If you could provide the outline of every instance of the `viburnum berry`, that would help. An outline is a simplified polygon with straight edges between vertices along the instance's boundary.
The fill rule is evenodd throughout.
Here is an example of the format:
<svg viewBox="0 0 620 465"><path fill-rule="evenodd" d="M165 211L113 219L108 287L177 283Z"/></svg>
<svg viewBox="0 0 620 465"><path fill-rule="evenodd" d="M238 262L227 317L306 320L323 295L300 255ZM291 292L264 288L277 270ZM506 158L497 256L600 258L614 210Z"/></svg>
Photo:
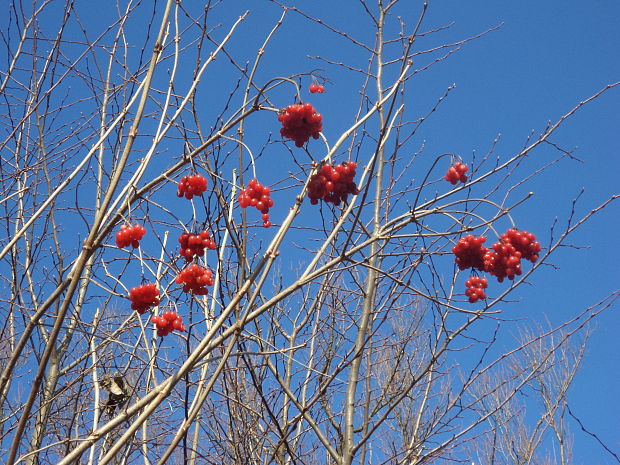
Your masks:
<svg viewBox="0 0 620 465"><path fill-rule="evenodd" d="M521 263L520 260L522 255L521 252L517 251L513 245L508 242L504 243L500 241L493 244L492 248L487 251L484 257L484 269L490 274L496 277L502 283L505 277L511 280L514 280L515 275L522 275Z"/></svg>
<svg viewBox="0 0 620 465"><path fill-rule="evenodd" d="M192 292L197 295L207 295L208 292L205 286L213 286L214 282L211 270L203 267L195 263L193 263L180 272L175 279L176 284L183 284L183 292Z"/></svg>
<svg viewBox="0 0 620 465"><path fill-rule="evenodd" d="M184 257L187 262L190 262L196 256L203 256L205 249L214 249L217 247L208 230L205 230L197 234L182 233L177 241L180 243L180 255Z"/></svg>
<svg viewBox="0 0 620 465"><path fill-rule="evenodd" d="M293 104L280 111L278 115L278 119L282 124L280 131L281 136L287 138L292 139L297 147L302 147L304 143L308 141L310 137L318 140L319 134L322 130L322 115L318 113L309 102L304 104Z"/></svg>
<svg viewBox="0 0 620 465"><path fill-rule="evenodd" d="M182 317L175 312L170 310L163 312L162 316L153 316L151 319L152 323L156 325L157 331L158 336L163 337L167 336L171 332L175 330L183 332L186 330L185 326L182 321Z"/></svg>
<svg viewBox="0 0 620 465"><path fill-rule="evenodd" d="M467 177L465 173L468 171L467 165L457 161L454 165L449 168L445 176L445 180L449 182L454 185L458 183L459 181L463 183L467 182Z"/></svg>
<svg viewBox="0 0 620 465"><path fill-rule="evenodd" d="M143 238L146 233L146 227L139 225L127 226L129 225L121 225L120 230L116 234L116 245L120 248L127 247L130 245L134 248L139 248L139 241Z"/></svg>
<svg viewBox="0 0 620 465"><path fill-rule="evenodd" d="M502 234L501 238L503 242L509 242L513 245L515 249L521 253L521 257L534 263L538 260L541 249L541 245L536 239L535 235L526 231L520 231L515 228L511 228L506 233Z"/></svg>
<svg viewBox="0 0 620 465"><path fill-rule="evenodd" d="M309 92L313 94L316 93L324 93L325 91L325 89L323 85L315 84L314 83L309 86Z"/></svg>
<svg viewBox="0 0 620 465"><path fill-rule="evenodd" d="M488 282L486 278L482 278L478 276L471 276L465 283L467 289L464 294L469 298L469 303L474 303L481 299L486 299L487 297L484 290L488 287Z"/></svg>
<svg viewBox="0 0 620 465"><path fill-rule="evenodd" d="M151 306L155 306L160 303L159 292L154 283L148 283L143 285L135 287L130 290L129 297L132 303L131 308L141 314L145 313Z"/></svg>
<svg viewBox="0 0 620 465"><path fill-rule="evenodd" d="M242 189L238 197L238 201L241 208L246 208L249 206L255 207L262 214L263 226L267 228L271 226L271 223L269 219L269 209L274 206L274 202L270 195L271 192L269 187L259 183L257 179L250 180L246 189Z"/></svg>
<svg viewBox="0 0 620 465"><path fill-rule="evenodd" d="M462 270L471 267L481 270L485 269L484 257L488 250L483 245L487 238L483 236L466 235L468 236L462 237L452 249L452 251L455 256L455 261L461 271Z"/></svg>
<svg viewBox="0 0 620 465"><path fill-rule="evenodd" d="M177 197L184 197L187 199L191 199L195 196L199 196L203 194L207 189L207 179L203 176L199 174L188 176L183 176L178 184Z"/></svg>
<svg viewBox="0 0 620 465"><path fill-rule="evenodd" d="M311 176L308 186L308 194L311 204L316 205L320 199L338 206L342 202L346 202L349 194L357 195L360 192L353 180L355 176L357 166L356 162L344 162L338 165L324 164L317 173Z"/></svg>
<svg viewBox="0 0 620 465"><path fill-rule="evenodd" d="M526 231L520 231L515 228L511 228L501 236L500 241L496 242L491 249L487 251L484 257L484 270L496 277L500 283L506 277L512 281L516 275L522 275L521 260L523 258L532 262L538 260L541 249L540 243L536 239L535 235Z"/></svg>

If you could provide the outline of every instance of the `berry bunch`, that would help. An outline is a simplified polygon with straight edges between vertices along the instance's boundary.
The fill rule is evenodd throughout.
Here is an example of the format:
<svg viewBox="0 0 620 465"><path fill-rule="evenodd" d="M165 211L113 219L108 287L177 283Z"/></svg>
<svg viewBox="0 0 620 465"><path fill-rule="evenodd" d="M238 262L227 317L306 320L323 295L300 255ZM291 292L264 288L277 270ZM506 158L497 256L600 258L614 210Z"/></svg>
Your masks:
<svg viewBox="0 0 620 465"><path fill-rule="evenodd" d="M541 245L536 239L535 235L526 231L520 231L515 228L511 228L506 233L502 234L501 238L503 242L512 244L517 251L521 253L521 258L531 261L533 263L538 260L541 249Z"/></svg>
<svg viewBox="0 0 620 465"><path fill-rule="evenodd" d="M316 93L324 93L325 91L325 89L323 85L315 84L311 84L309 87L309 92L313 94Z"/></svg>
<svg viewBox="0 0 620 465"><path fill-rule="evenodd" d="M182 233L177 241L180 243L180 255L184 257L187 262L190 262L196 256L200 256L204 255L205 247L212 250L216 248L215 242L208 231L205 230L197 234Z"/></svg>
<svg viewBox="0 0 620 465"><path fill-rule="evenodd" d="M184 332L186 328L182 321L182 317L175 312L170 310L164 312L162 316L153 316L151 320L153 324L155 324L157 328L157 335L160 337L164 337L174 330Z"/></svg>
<svg viewBox="0 0 620 465"><path fill-rule="evenodd" d="M320 199L332 203L337 206L342 202L346 202L349 194L357 195L360 192L353 180L355 176L357 166L356 162L344 162L338 165L324 164L316 174L312 175L308 185L308 194L311 204L316 205Z"/></svg>
<svg viewBox="0 0 620 465"><path fill-rule="evenodd" d="M461 271L462 270L471 267L481 270L485 270L485 264L484 257L488 250L487 248L482 245L486 240L485 236L479 236L468 235L461 238L452 249L455 256L455 261Z"/></svg>
<svg viewBox="0 0 620 465"><path fill-rule="evenodd" d="M482 245L487 239L483 236L468 235L460 239L452 249L455 256L455 260L460 270L472 267L489 273L497 278L500 283L506 278L513 280L516 275L522 275L521 258L534 262L538 260L541 247L534 234L513 228L502 234L499 241L494 244L490 249Z"/></svg>
<svg viewBox="0 0 620 465"><path fill-rule="evenodd" d="M248 206L252 206L262 213L263 226L267 228L271 226L271 223L269 217L269 209L274 206L274 201L270 197L270 187L261 184L255 179L250 180L246 189L242 189L239 195L238 200L241 208L247 208Z"/></svg>
<svg viewBox="0 0 620 465"><path fill-rule="evenodd" d="M197 295L207 295L208 292L205 286L213 286L214 282L211 270L205 268L195 263L193 263L180 272L175 279L176 284L183 284L183 292L192 292Z"/></svg>
<svg viewBox="0 0 620 465"><path fill-rule="evenodd" d="M484 290L488 287L488 282L486 278L482 278L477 276L471 276L465 283L467 289L464 294L469 298L469 303L474 303L481 299L486 299L487 297Z"/></svg>
<svg viewBox="0 0 620 465"><path fill-rule="evenodd" d="M207 179L201 175L198 174L190 176L183 176L178 184L177 197L184 197L187 199L191 199L195 196L199 196L203 194L207 189Z"/></svg>
<svg viewBox="0 0 620 465"><path fill-rule="evenodd" d="M138 225L129 226L125 225L121 225L120 230L116 235L116 245L120 248L127 247L130 245L134 248L139 248L139 241L143 238L146 233L146 229L144 226Z"/></svg>
<svg viewBox="0 0 620 465"><path fill-rule="evenodd" d="M308 141L310 137L318 140L319 134L322 130L322 115L317 112L311 104L307 103L303 104L296 104L290 105L280 112L277 119L282 123L282 127L280 131L281 136L287 138L292 139L297 147L302 147L304 143Z"/></svg>
<svg viewBox="0 0 620 465"><path fill-rule="evenodd" d="M513 281L515 275L519 275L522 273L521 264L521 258L534 262L538 260L541 249L540 243L536 239L535 235L526 231L520 231L516 228L512 228L502 235L499 241L494 244L492 248L486 252L484 256L485 270L502 282L505 277Z"/></svg>
<svg viewBox="0 0 620 465"><path fill-rule="evenodd" d="M468 170L467 165L457 161L454 165L449 168L445 176L445 180L449 182L454 185L458 183L459 181L463 183L467 182L467 177L465 174Z"/></svg>
<svg viewBox="0 0 620 465"><path fill-rule="evenodd" d="M520 260L522 255L513 245L509 243L496 242L485 254L483 258L485 271L497 278L499 282L503 282L504 278L507 277L512 281L516 275L522 275L521 263Z"/></svg>
<svg viewBox="0 0 620 465"><path fill-rule="evenodd" d="M151 306L155 306L160 303L159 292L154 283L150 283L135 287L130 290L129 297L132 303L131 308L141 314L145 313Z"/></svg>

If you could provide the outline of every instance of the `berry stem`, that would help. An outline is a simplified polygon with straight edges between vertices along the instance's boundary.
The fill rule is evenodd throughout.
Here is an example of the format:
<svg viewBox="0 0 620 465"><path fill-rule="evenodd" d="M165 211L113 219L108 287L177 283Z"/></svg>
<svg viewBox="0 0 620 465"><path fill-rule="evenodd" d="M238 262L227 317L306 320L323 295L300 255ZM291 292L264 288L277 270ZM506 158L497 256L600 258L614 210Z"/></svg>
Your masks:
<svg viewBox="0 0 620 465"><path fill-rule="evenodd" d="M222 135L222 138L235 142L239 144L245 148L249 155L250 156L252 169L253 177L255 179L257 178L256 173L255 160L253 156L252 152L248 146L245 143L238 139L233 138L233 137Z"/></svg>
<svg viewBox="0 0 620 465"><path fill-rule="evenodd" d="M456 154L448 153L444 153L436 158L431 166L428 170L420 185L421 186L416 196L415 200L411 209L412 212L416 210L419 199L424 186L426 186L428 180L435 167L439 162L443 158L447 156L453 157ZM460 189L461 187L457 188Z"/></svg>
<svg viewBox="0 0 620 465"><path fill-rule="evenodd" d="M140 246L137 250L138 252L138 257L140 265L141 270L141 274L144 278L144 263L142 251Z"/></svg>
<svg viewBox="0 0 620 465"><path fill-rule="evenodd" d="M466 202L486 203L496 208L500 212L487 221L482 216L478 215L471 211L458 211L459 214L472 216L481 220L482 224L471 229L464 229L459 232L463 233L484 226L492 230L498 239L500 235L491 224L503 216L507 216L513 228L516 228L514 220L510 214L511 210L523 203L531 197L534 193L528 193L527 195L508 207L502 206L497 203L485 198L473 198L459 199L442 205L442 209L445 213L450 207ZM454 216L449 216L456 222L457 222L466 228L462 221L458 221Z"/></svg>
<svg viewBox="0 0 620 465"><path fill-rule="evenodd" d="M272 82L279 81L284 81L292 83L295 87L298 101L302 102L301 95L299 85L293 80L288 78L282 77L274 77L265 83L258 93L254 101L253 108L258 108L259 106L258 102L261 96Z"/></svg>
<svg viewBox="0 0 620 465"><path fill-rule="evenodd" d="M326 159L330 164L332 163L332 159L331 154L332 156L330 149L329 144L326 138L322 132L319 132L319 135L321 139L322 139L326 147L327 156Z"/></svg>

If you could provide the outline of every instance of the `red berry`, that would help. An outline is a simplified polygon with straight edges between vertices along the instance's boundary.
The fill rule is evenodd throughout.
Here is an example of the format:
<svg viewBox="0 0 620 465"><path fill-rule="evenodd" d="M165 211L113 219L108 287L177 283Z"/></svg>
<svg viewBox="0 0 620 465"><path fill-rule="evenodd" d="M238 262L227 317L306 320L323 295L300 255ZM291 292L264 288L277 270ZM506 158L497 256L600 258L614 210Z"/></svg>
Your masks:
<svg viewBox="0 0 620 465"><path fill-rule="evenodd" d="M512 228L502 235L499 241L494 244L492 248L485 253L484 258L484 269L497 278L500 283L506 277L512 281L515 276L522 274L521 261L522 258L534 262L538 260L541 249L540 243L536 241L536 236L526 231L522 231Z"/></svg>
<svg viewBox="0 0 620 465"><path fill-rule="evenodd" d="M207 293L206 285L212 286L214 282L212 276L212 272L208 269L204 268L194 262L180 272L175 279L175 282L179 284L183 284L183 292L192 292L197 295L206 295Z"/></svg>
<svg viewBox="0 0 620 465"><path fill-rule="evenodd" d="M516 275L522 274L520 260L521 255L510 243L504 244L498 242L493 245L492 249L488 250L484 257L485 270L489 273L497 278L501 283L506 276L512 281Z"/></svg>
<svg viewBox="0 0 620 465"><path fill-rule="evenodd" d="M292 139L297 147L302 147L304 143L308 141L310 137L317 139L322 128L322 117L314 108L311 104L307 103L306 104L290 105L280 112L277 119L282 123L283 126L280 131L281 136L287 138Z"/></svg>
<svg viewBox="0 0 620 465"><path fill-rule="evenodd" d="M254 207L262 213L263 227L269 219L269 208L273 206L274 202L270 195L271 191L269 187L261 184L255 178L249 181L247 188L242 190L238 198L239 204L241 208L246 208L250 206Z"/></svg>
<svg viewBox="0 0 620 465"><path fill-rule="evenodd" d="M309 87L309 92L314 94L315 93L319 93L319 87L318 85L313 83Z"/></svg>
<svg viewBox="0 0 620 465"><path fill-rule="evenodd" d="M115 237L117 247L121 248L130 246L130 244L133 248L137 248L140 246L139 241L143 238L146 233L146 227L139 225L127 226L129 225L122 225L117 233Z"/></svg>
<svg viewBox="0 0 620 465"><path fill-rule="evenodd" d="M159 292L157 288L153 283L135 287L130 290L129 297L132 303L131 308L141 314L146 312L149 308L149 307L159 305L160 301L159 296Z"/></svg>
<svg viewBox="0 0 620 465"><path fill-rule="evenodd" d="M471 267L481 270L484 270L484 256L487 252L488 249L482 245L486 241L486 237L480 236L467 235L459 240L456 245L452 249L452 251L455 256L455 261L461 271L462 270Z"/></svg>
<svg viewBox="0 0 620 465"><path fill-rule="evenodd" d="M338 206L341 202L346 202L349 194L357 195L359 191L354 181L357 166L355 162L345 162L338 165L325 164L321 167L316 174L312 175L308 184L308 194L311 204L317 204L319 199Z"/></svg>
<svg viewBox="0 0 620 465"><path fill-rule="evenodd" d="M476 276L472 276L465 282L466 288L465 294L469 299L469 303L474 303L480 299L486 299L486 295L484 291L488 285L487 279Z"/></svg>
<svg viewBox="0 0 620 465"><path fill-rule="evenodd" d="M458 183L459 181L463 183L467 182L467 177L465 174L468 170L467 165L460 162L456 162L453 166L449 167L444 179L454 185Z"/></svg>
<svg viewBox="0 0 620 465"><path fill-rule="evenodd" d="M164 337L174 330L185 331L185 327L182 322L182 317L175 312L176 311L168 311L164 312L162 316L153 316L151 320L153 324L157 327L157 333L159 337Z"/></svg>
<svg viewBox="0 0 620 465"><path fill-rule="evenodd" d="M182 233L179 238L180 248L179 254L184 257L187 262L192 261L195 256L203 256L206 248L212 249L216 248L215 242L211 237L209 231L204 230L197 234Z"/></svg>
<svg viewBox="0 0 620 465"><path fill-rule="evenodd" d="M177 197L184 197L191 200L194 196L199 196L203 194L207 189L207 182L206 178L201 175L198 174L190 176L183 176L178 184Z"/></svg>
<svg viewBox="0 0 620 465"><path fill-rule="evenodd" d="M536 239L535 235L526 231L520 231L513 227L501 236L502 241L506 242L510 242L517 251L521 254L522 258L534 262L538 259L541 249L541 245Z"/></svg>

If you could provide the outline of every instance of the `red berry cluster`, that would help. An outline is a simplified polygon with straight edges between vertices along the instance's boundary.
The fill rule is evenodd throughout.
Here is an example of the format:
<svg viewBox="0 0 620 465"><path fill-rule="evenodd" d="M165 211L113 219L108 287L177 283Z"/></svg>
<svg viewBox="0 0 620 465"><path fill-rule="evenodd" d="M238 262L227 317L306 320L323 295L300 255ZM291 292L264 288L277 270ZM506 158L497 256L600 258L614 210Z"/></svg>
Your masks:
<svg viewBox="0 0 620 465"><path fill-rule="evenodd" d="M455 256L455 260L460 270L472 267L489 273L497 278L500 283L506 278L513 280L516 275L522 275L521 258L535 262L539 257L541 247L534 234L512 228L502 235L499 241L494 244L490 249L482 245L487 239L483 236L468 235L460 239L452 249Z"/></svg>
<svg viewBox="0 0 620 465"><path fill-rule="evenodd" d="M152 282L147 284L135 287L130 290L129 297L132 303L131 308L141 314L145 313L151 306L155 306L160 303L159 292L156 286Z"/></svg>
<svg viewBox="0 0 620 465"><path fill-rule="evenodd" d="M162 316L153 316L151 320L153 324L155 324L157 328L157 336L164 337L174 330L177 330L183 332L186 328L182 321L182 317L175 312L170 310L164 312Z"/></svg>
<svg viewBox="0 0 620 465"><path fill-rule="evenodd" d="M472 267L481 270L485 269L484 257L488 250L487 248L482 245L486 240L485 236L479 236L468 235L461 238L452 249L452 251L455 256L455 261L461 271L462 270Z"/></svg>
<svg viewBox="0 0 620 465"><path fill-rule="evenodd" d="M322 130L322 115L317 112L311 104L307 103L303 104L296 104L290 105L280 112L277 119L282 123L282 127L280 131L281 136L292 139L297 147L302 147L304 143L308 141L310 137L318 140L319 134Z"/></svg>
<svg viewBox="0 0 620 465"><path fill-rule="evenodd" d="M353 180L355 176L357 166L356 162L344 162L338 165L324 164L316 174L312 175L308 185L308 194L311 204L316 205L320 199L338 206L342 202L346 202L349 194L357 195L360 192Z"/></svg>
<svg viewBox="0 0 620 465"><path fill-rule="evenodd" d="M496 242L484 255L484 266L486 271L497 278L499 282L503 282L504 278L507 277L512 281L516 275L522 275L521 262L521 253L517 251L513 245L509 243Z"/></svg>
<svg viewBox="0 0 620 465"><path fill-rule="evenodd" d="M483 244L487 239L483 236L468 235L460 239L452 249L455 256L455 261L461 271L471 267L485 272L495 276L500 283L506 278L513 280L515 276L522 274L521 258L534 262L538 260L541 247L534 234L513 228L501 235L500 240L490 248L484 247ZM466 283L468 300L473 303L480 299L486 299L484 290L487 286L487 279L473 276Z"/></svg>
<svg viewBox="0 0 620 465"><path fill-rule="evenodd" d="M196 256L200 256L204 255L205 247L212 250L216 248L215 242L208 231L204 230L198 234L182 233L177 241L180 243L180 255L184 257L187 262L190 262Z"/></svg>
<svg viewBox="0 0 620 465"><path fill-rule="evenodd" d="M485 270L492 275L497 277L498 281L501 283L506 276L512 281L516 275L521 275L522 271L521 266L521 258L534 262L538 260L541 247L534 234L512 228L502 235L499 241L494 244L492 248L485 253L484 258Z"/></svg>
<svg viewBox="0 0 620 465"><path fill-rule="evenodd" d="M311 84L309 87L309 92L313 94L316 93L324 93L325 91L325 89L323 85L315 84Z"/></svg>
<svg viewBox="0 0 620 465"><path fill-rule="evenodd" d="M176 284L183 284L183 292L192 292L197 295L207 295L208 292L205 286L213 286L214 282L211 270L205 268L195 263L193 263L180 272L175 279Z"/></svg>
<svg viewBox="0 0 620 465"><path fill-rule="evenodd" d="M198 174L190 176L183 176L178 184L177 197L184 197L187 199L191 199L195 196L199 196L203 194L207 189L207 179L201 175Z"/></svg>
<svg viewBox="0 0 620 465"><path fill-rule="evenodd" d="M116 245L120 248L127 247L130 245L135 248L139 248L139 241L143 238L146 233L146 227L139 225L128 226L126 225L122 225L116 235Z"/></svg>
<svg viewBox="0 0 620 465"><path fill-rule="evenodd" d="M458 183L459 181L463 183L467 182L467 177L465 174L468 170L467 165L457 161L454 165L449 168L444 179L454 185Z"/></svg>
<svg viewBox="0 0 620 465"><path fill-rule="evenodd" d="M482 278L477 276L472 276L467 280L465 284L467 288L465 294L469 299L469 303L474 303L481 299L486 299L486 295L484 289L488 288L488 282L486 278Z"/></svg>
<svg viewBox="0 0 620 465"><path fill-rule="evenodd" d="M512 228L502 235L501 238L503 242L512 244L517 251L521 253L521 258L531 261L533 263L537 261L541 250L541 245L536 239L535 235L526 231L520 231L516 228Z"/></svg>
<svg viewBox="0 0 620 465"><path fill-rule="evenodd" d="M274 206L274 201L270 197L270 187L261 184L255 179L250 180L246 189L242 189L239 195L238 200L241 208L247 208L248 206L252 206L262 213L263 226L266 228L272 226L269 218L269 209Z"/></svg>

